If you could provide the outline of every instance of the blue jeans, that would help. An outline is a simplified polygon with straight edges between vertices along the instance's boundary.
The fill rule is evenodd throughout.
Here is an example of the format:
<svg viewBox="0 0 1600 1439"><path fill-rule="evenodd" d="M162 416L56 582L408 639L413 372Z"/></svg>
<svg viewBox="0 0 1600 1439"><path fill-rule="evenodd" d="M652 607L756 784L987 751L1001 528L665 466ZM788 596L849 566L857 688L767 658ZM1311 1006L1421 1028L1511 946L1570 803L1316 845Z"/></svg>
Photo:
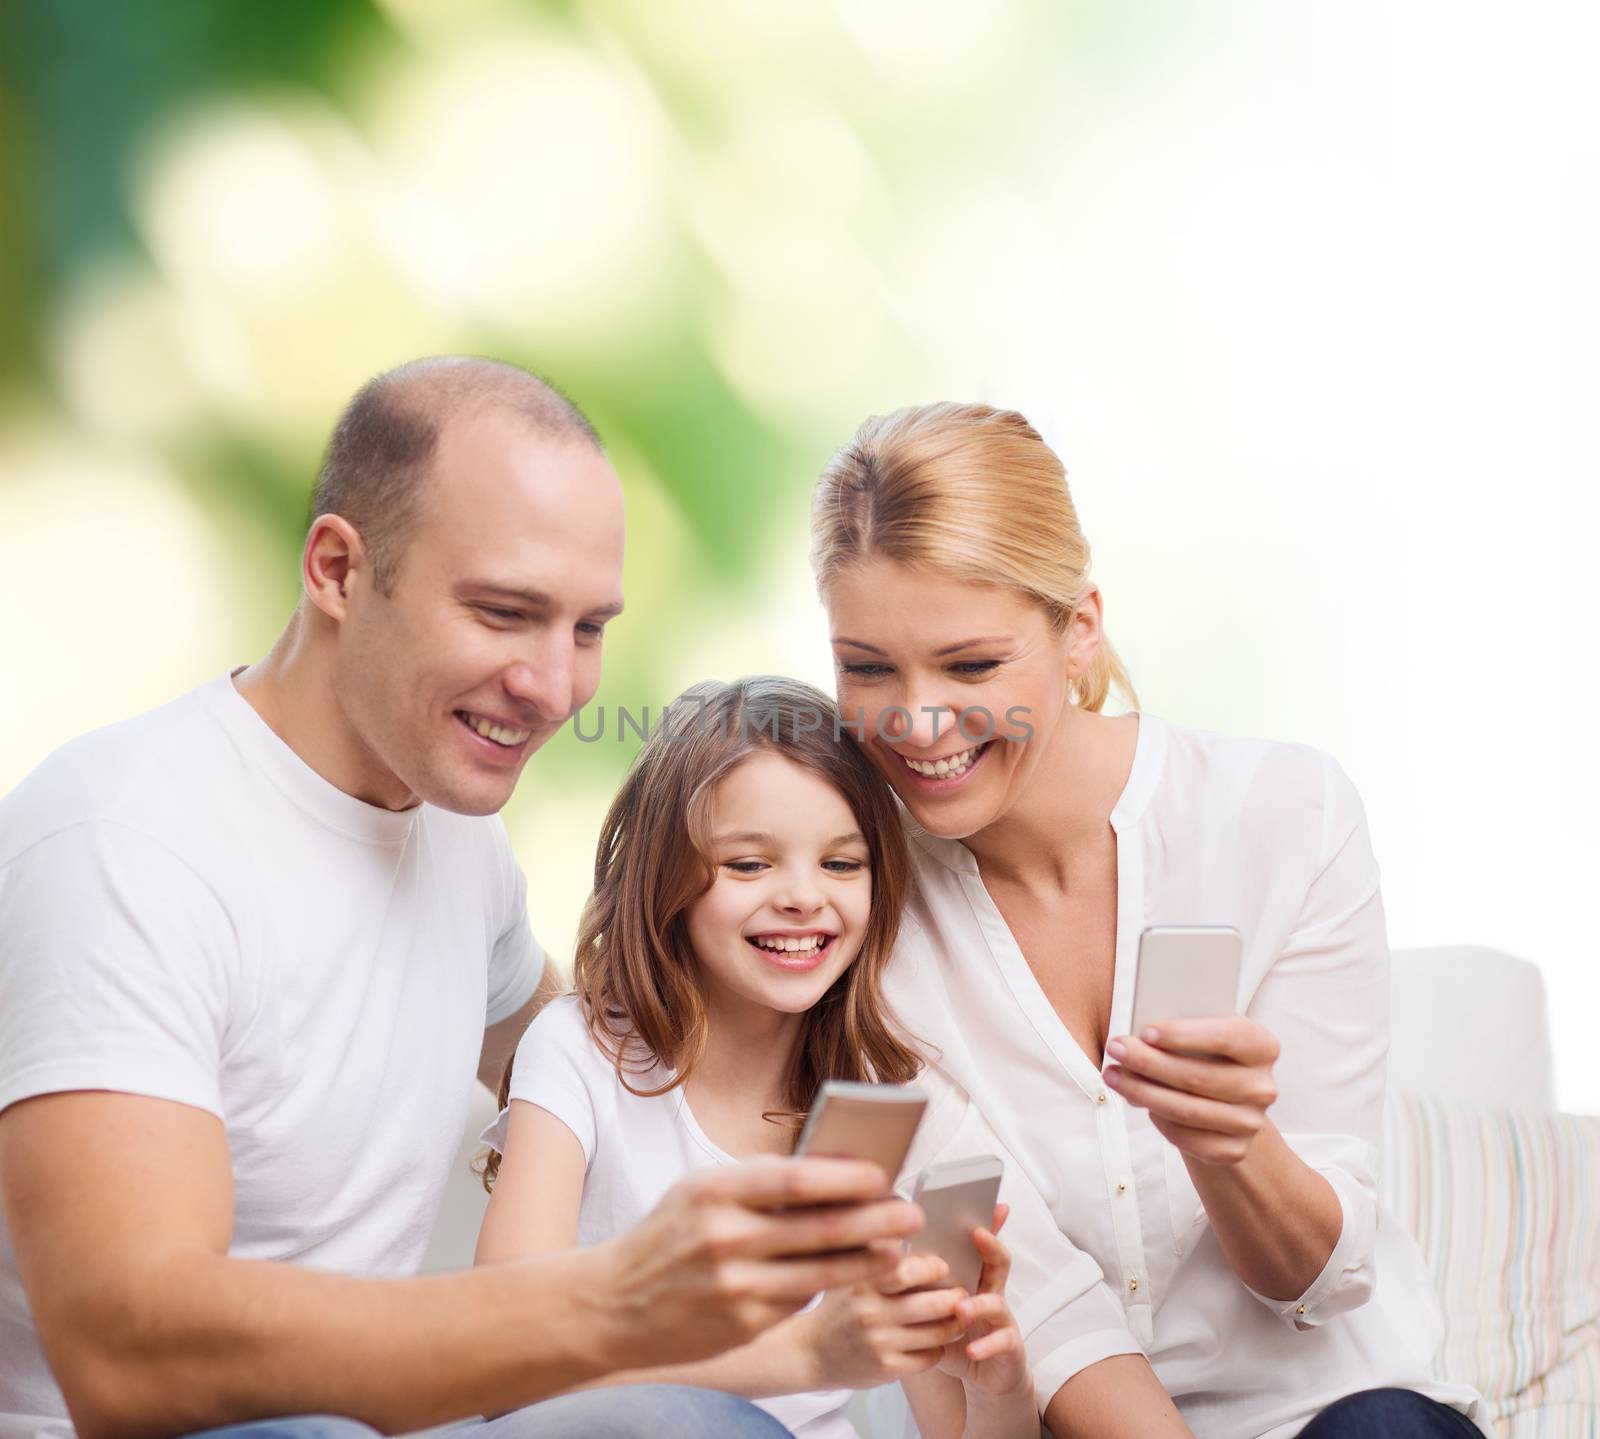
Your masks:
<svg viewBox="0 0 1600 1439"><path fill-rule="evenodd" d="M1483 1439L1477 1427L1457 1410L1409 1390L1388 1388L1364 1391L1344 1397L1321 1411L1300 1433L1299 1439Z"/></svg>
<svg viewBox="0 0 1600 1439"><path fill-rule="evenodd" d="M722 1439L788 1439L789 1432L780 1422L748 1401L719 1392L669 1384L615 1387L562 1396L523 1408L492 1420L471 1420L442 1432L440 1439ZM376 1430L355 1420L333 1416L300 1416L260 1421L206 1431L190 1439L378 1439Z"/></svg>

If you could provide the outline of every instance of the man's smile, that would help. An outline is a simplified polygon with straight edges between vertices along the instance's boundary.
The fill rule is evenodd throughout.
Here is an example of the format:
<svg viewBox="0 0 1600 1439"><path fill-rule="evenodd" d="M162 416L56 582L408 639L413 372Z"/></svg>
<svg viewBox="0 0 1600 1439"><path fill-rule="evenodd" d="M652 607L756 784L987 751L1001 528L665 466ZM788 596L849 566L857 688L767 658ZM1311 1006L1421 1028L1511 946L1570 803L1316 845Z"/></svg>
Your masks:
<svg viewBox="0 0 1600 1439"><path fill-rule="evenodd" d="M486 716L462 710L454 711L455 718L476 735L503 749L513 750L521 748L532 737L534 730L514 727Z"/></svg>

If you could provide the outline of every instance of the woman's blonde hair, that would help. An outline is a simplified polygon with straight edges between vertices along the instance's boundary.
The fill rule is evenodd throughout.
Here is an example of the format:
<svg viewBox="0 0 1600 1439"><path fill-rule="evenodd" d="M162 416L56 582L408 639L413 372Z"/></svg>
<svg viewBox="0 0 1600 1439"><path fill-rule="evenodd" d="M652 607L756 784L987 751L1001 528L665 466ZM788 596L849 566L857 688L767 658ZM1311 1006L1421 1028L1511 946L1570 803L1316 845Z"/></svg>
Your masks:
<svg viewBox="0 0 1600 1439"><path fill-rule="evenodd" d="M688 935L688 910L717 878L709 831L715 788L736 766L754 754L775 753L811 772L841 795L857 820L869 857L871 900L867 926L855 960L805 1015L786 1081L783 1111L768 1116L797 1130L823 1081L833 1079L905 1083L922 1068L915 1050L888 1020L881 978L893 948L909 883L909 856L890 788L852 737L842 732L834 702L821 691L794 679L760 675L731 683L701 682L682 693L644 744L605 816L598 845L593 887L579 922L573 977L591 1033L610 1057L625 1088L644 1097L667 1092L687 1080L705 1045L707 1024L703 978ZM652 1090L635 1084L659 1063L675 1073ZM492 1186L500 1156L485 1155L484 1186ZM510 1065L500 1087L500 1108L509 1103Z"/></svg>
<svg viewBox="0 0 1600 1439"><path fill-rule="evenodd" d="M984 405L945 402L868 418L825 467L814 493L812 516L812 566L821 593L839 571L876 556L967 582L1011 587L1040 604L1055 632L1062 633L1089 589L1089 548L1080 528L1061 460L1021 414ZM1138 703L1131 680L1109 641L1104 636L1087 672L1072 681L1072 699L1083 710L1100 711L1114 685L1135 709Z"/></svg>

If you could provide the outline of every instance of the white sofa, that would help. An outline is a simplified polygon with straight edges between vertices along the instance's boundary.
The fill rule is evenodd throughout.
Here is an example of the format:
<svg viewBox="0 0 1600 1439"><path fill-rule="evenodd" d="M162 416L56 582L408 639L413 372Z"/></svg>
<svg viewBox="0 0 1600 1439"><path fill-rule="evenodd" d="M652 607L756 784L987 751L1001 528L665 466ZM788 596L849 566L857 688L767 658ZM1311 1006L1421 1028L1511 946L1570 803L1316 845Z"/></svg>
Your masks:
<svg viewBox="0 0 1600 1439"><path fill-rule="evenodd" d="M1446 1308L1446 1335L1440 1358L1441 1371L1476 1385L1490 1400L1490 1418L1505 1439L1600 1439L1600 1120L1556 1115L1544 986L1534 965L1485 948L1452 947L1398 951L1393 955L1391 1092L1384 1156L1384 1200L1421 1241ZM486 1197L468 1166L479 1147L475 1138L494 1113L491 1097L479 1090L426 1261L428 1271L468 1266ZM879 1405L853 1405L862 1430L887 1427Z"/></svg>
<svg viewBox="0 0 1600 1439"><path fill-rule="evenodd" d="M1471 1383L1486 1397L1490 1425L1505 1439L1600 1439L1600 1120L1556 1113L1545 991L1535 966L1488 949L1461 947L1398 952L1394 957L1390 1090L1380 1185L1388 1208L1418 1237L1442 1301L1446 1327L1436 1366L1442 1374Z"/></svg>

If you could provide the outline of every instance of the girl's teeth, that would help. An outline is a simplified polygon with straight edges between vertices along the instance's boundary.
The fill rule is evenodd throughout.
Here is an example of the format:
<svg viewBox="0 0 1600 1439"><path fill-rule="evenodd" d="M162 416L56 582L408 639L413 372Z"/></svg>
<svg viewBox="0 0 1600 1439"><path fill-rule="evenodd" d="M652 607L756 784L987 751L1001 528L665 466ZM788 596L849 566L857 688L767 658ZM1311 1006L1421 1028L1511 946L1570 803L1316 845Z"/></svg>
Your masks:
<svg viewBox="0 0 1600 1439"><path fill-rule="evenodd" d="M814 936L806 938L757 938L754 942L759 946L775 952L810 952L821 948L826 942L826 938Z"/></svg>

